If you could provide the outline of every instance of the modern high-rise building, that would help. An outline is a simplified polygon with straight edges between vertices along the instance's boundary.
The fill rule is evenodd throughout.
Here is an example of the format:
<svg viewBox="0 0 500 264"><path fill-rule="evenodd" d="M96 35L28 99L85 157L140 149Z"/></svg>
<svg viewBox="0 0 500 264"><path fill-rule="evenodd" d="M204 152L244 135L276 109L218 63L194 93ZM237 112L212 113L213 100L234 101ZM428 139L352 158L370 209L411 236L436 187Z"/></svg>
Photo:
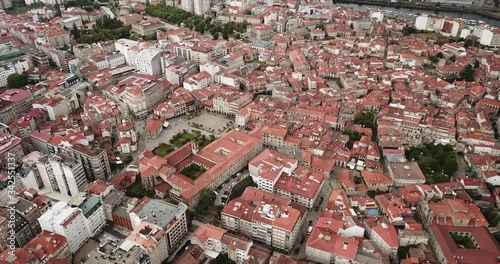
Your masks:
<svg viewBox="0 0 500 264"><path fill-rule="evenodd" d="M181 8L188 12L194 13L196 15L201 16L205 13L210 9L210 1L208 0L181 0Z"/></svg>
<svg viewBox="0 0 500 264"><path fill-rule="evenodd" d="M93 237L99 234L105 226L106 220L104 209L101 199L99 196L93 194L89 194L82 192L76 196L67 203L72 207L80 208L83 214L86 219L86 224L91 236Z"/></svg>
<svg viewBox="0 0 500 264"><path fill-rule="evenodd" d="M69 198L74 196L85 189L87 182L83 166L81 162L69 156L62 154L50 154L39 159L36 164L37 174L42 180L44 188L45 189L50 192L57 192Z"/></svg>
<svg viewBox="0 0 500 264"><path fill-rule="evenodd" d="M109 162L107 154L105 150L97 147L85 146L81 144L76 144L71 147L72 153L74 158L80 161L83 165L84 170L88 180L93 181L98 179L107 180L111 177L111 171Z"/></svg>
<svg viewBox="0 0 500 264"><path fill-rule="evenodd" d="M120 39L115 42L115 49L125 56L126 63L131 66L135 67L139 73L158 76L162 73L162 57L161 59L162 50L150 45L145 42L139 42L127 39Z"/></svg>
<svg viewBox="0 0 500 264"><path fill-rule="evenodd" d="M84 214L80 208L74 208L63 202L59 202L38 219L39 222L42 229L51 232L64 236L68 242L71 252L74 253L89 239L90 235Z"/></svg>
<svg viewBox="0 0 500 264"><path fill-rule="evenodd" d="M193 2L193 11L195 15L203 16L210 8L210 1L208 0L192 0Z"/></svg>

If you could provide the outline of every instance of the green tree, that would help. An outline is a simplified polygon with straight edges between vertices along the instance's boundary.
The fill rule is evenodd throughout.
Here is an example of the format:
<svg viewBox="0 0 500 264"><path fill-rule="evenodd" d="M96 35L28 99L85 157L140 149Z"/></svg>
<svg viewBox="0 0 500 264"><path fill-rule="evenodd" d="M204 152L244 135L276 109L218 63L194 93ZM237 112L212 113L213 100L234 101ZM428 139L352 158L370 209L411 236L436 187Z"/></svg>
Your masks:
<svg viewBox="0 0 500 264"><path fill-rule="evenodd" d="M432 55L428 57L430 58L429 59L433 64L437 64L439 61L439 60L436 56Z"/></svg>
<svg viewBox="0 0 500 264"><path fill-rule="evenodd" d="M358 113L355 117L354 122L355 124L359 124L369 128L373 128L374 126L374 122L375 116L373 112L368 112L364 113Z"/></svg>
<svg viewBox="0 0 500 264"><path fill-rule="evenodd" d="M454 54L452 57L451 56L449 60L452 62L456 62L456 57Z"/></svg>
<svg viewBox="0 0 500 264"><path fill-rule="evenodd" d="M61 10L59 4L55 4L54 6L55 12L55 16L57 17L61 17Z"/></svg>
<svg viewBox="0 0 500 264"><path fill-rule="evenodd" d="M450 176L458 170L458 164L457 162L455 153L449 153L446 157L443 166L443 172Z"/></svg>
<svg viewBox="0 0 500 264"><path fill-rule="evenodd" d="M211 261L210 264L235 264L235 262L229 259L228 255L226 254L219 254L216 258Z"/></svg>
<svg viewBox="0 0 500 264"><path fill-rule="evenodd" d="M212 190L205 188L200 193L199 201L197 207L196 205L195 212L198 214L202 215L206 215L208 212L209 207L212 206L214 201L215 201L216 197L215 193Z"/></svg>
<svg viewBox="0 0 500 264"><path fill-rule="evenodd" d="M222 35L223 39L228 40L229 38L229 34L227 30L224 30L222 33Z"/></svg>
<svg viewBox="0 0 500 264"><path fill-rule="evenodd" d="M127 165L131 163L133 159L134 158L130 155L128 155L124 157L123 162L123 163Z"/></svg>
<svg viewBox="0 0 500 264"><path fill-rule="evenodd" d="M359 141L363 135L364 134L359 133L359 132L348 129L345 129L342 133L349 136L349 140L355 142L355 141Z"/></svg>
<svg viewBox="0 0 500 264"><path fill-rule="evenodd" d="M467 48L474 45L474 41L472 39L468 38L464 41L464 47Z"/></svg>
<svg viewBox="0 0 500 264"><path fill-rule="evenodd" d="M475 79L475 73L472 65L468 64L460 73L460 77L465 81L469 82L473 82Z"/></svg>
<svg viewBox="0 0 500 264"><path fill-rule="evenodd" d="M406 36L417 33L417 30L413 27L404 27L402 31L403 35Z"/></svg>
<svg viewBox="0 0 500 264"><path fill-rule="evenodd" d="M78 40L81 36L80 31L76 25L77 24L73 24L73 26L70 32L73 35L74 39Z"/></svg>
<svg viewBox="0 0 500 264"><path fill-rule="evenodd" d="M443 161L446 156L446 154L443 148L440 145L437 150L435 154L434 155L434 159L439 162Z"/></svg>
<svg viewBox="0 0 500 264"><path fill-rule="evenodd" d="M325 29L325 25L321 23L320 24L316 24L316 29L326 30Z"/></svg>
<svg viewBox="0 0 500 264"><path fill-rule="evenodd" d="M436 57L440 59L443 59L444 57L443 53L441 52L440 52L436 54Z"/></svg>
<svg viewBox="0 0 500 264"><path fill-rule="evenodd" d="M257 185L255 184L250 176L248 176L242 180L237 184L234 186L229 197L230 200L232 200L236 198L241 196L243 194L247 187L257 187Z"/></svg>
<svg viewBox="0 0 500 264"><path fill-rule="evenodd" d="M9 75L7 79L8 86L12 88L19 88L24 86L27 85L27 76L23 74L14 73L10 75Z"/></svg>

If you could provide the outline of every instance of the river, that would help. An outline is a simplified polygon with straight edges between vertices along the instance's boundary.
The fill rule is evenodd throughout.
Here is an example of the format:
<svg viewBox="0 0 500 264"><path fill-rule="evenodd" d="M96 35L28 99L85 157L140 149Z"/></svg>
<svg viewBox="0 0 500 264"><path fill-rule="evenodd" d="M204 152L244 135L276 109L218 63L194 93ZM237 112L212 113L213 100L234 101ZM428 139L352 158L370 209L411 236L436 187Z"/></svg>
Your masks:
<svg viewBox="0 0 500 264"><path fill-rule="evenodd" d="M416 20L417 14L435 14L441 16L468 19L468 20L483 21L487 24L489 24L500 28L500 21L482 16L477 14L471 13L464 13L448 11L435 11L423 9L401 7L399 8L388 6L366 5L348 4L339 4L337 5L360 11L379 10L384 12L388 16L396 16L414 21Z"/></svg>

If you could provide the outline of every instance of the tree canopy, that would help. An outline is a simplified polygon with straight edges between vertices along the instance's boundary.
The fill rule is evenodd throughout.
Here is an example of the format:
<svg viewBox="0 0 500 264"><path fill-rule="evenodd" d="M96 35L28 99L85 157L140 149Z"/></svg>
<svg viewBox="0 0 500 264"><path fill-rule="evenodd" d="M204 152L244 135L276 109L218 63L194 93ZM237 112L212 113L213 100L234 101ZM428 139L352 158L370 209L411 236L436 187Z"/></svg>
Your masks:
<svg viewBox="0 0 500 264"><path fill-rule="evenodd" d="M72 28L71 33L79 43L85 43L89 44L109 40L114 40L122 38L130 38L130 26L126 26L120 21L116 19L111 19L106 16L101 20L96 21L96 24L93 29L89 30L80 30L77 28Z"/></svg>
<svg viewBox="0 0 500 264"><path fill-rule="evenodd" d="M359 124L369 128L373 128L374 126L374 122L375 116L373 112L368 112L364 113L358 113L355 117L354 122L355 124Z"/></svg>
<svg viewBox="0 0 500 264"><path fill-rule="evenodd" d="M473 82L475 79L475 73L472 65L468 64L460 73L460 77L465 81L469 82Z"/></svg>
<svg viewBox="0 0 500 264"><path fill-rule="evenodd" d="M415 147L411 148L407 153L408 160L415 160L424 174L427 178L428 183L436 183L447 182L450 180L450 176L458 170L458 165L455 151L451 145L438 145L428 144L420 148Z"/></svg>
<svg viewBox="0 0 500 264"><path fill-rule="evenodd" d="M351 130L349 129L345 129L342 133L349 136L349 140L355 142L355 141L359 141L363 135L363 134L356 131Z"/></svg>
<svg viewBox="0 0 500 264"><path fill-rule="evenodd" d="M25 86L27 83L27 76L22 74L14 73L10 75L9 75L7 79L8 86L12 88L19 88Z"/></svg>
<svg viewBox="0 0 500 264"><path fill-rule="evenodd" d="M201 191L199 199L199 202L196 207L195 210L196 213L202 215L206 215L208 212L209 207L212 206L216 198L216 197L215 193L211 190L206 188Z"/></svg>

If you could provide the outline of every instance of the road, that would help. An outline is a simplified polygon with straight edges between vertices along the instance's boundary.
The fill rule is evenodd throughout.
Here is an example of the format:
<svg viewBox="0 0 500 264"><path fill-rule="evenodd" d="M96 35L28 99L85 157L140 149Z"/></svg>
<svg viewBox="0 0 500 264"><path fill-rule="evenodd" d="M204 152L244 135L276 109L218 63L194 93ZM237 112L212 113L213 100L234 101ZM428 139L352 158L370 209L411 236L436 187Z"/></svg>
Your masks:
<svg viewBox="0 0 500 264"><path fill-rule="evenodd" d="M228 182L223 184L221 189L216 191L218 192L215 202L214 200L214 204L217 206L221 204L221 199L224 194L224 192L228 191L229 192L228 197L229 197L232 187L234 187L235 184L249 175L249 172L247 171L243 171L238 177L238 174L237 173L237 177L230 177L229 181Z"/></svg>

